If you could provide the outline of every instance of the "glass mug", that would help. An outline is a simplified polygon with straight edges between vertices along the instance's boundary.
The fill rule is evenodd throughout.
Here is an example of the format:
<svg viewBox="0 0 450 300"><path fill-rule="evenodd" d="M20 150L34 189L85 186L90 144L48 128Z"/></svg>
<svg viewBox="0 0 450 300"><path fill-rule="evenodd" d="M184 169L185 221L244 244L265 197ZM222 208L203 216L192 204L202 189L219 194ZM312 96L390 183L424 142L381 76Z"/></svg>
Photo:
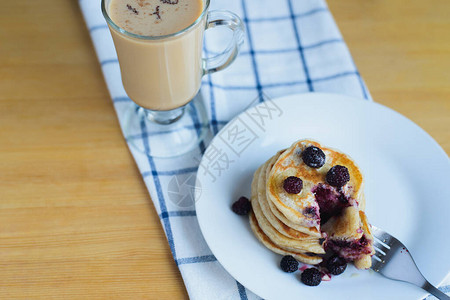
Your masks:
<svg viewBox="0 0 450 300"><path fill-rule="evenodd" d="M197 19L187 27L179 31L168 35L152 36L139 35L128 31L118 26L110 17L108 11L111 0L102 0L102 12L108 24L115 46L119 62L123 85L128 96L138 105L128 109L124 126L124 133L128 142L140 151L156 157L173 157L189 151L198 145L203 139L208 128L208 120L201 97L197 96L200 89L202 76L222 70L231 64L235 59L243 42L244 30L243 24L238 16L228 11L208 11L210 0L203 0L203 10ZM233 33L232 41L222 53L210 58L202 58L203 39L205 30L218 26L224 26L229 28Z"/></svg>

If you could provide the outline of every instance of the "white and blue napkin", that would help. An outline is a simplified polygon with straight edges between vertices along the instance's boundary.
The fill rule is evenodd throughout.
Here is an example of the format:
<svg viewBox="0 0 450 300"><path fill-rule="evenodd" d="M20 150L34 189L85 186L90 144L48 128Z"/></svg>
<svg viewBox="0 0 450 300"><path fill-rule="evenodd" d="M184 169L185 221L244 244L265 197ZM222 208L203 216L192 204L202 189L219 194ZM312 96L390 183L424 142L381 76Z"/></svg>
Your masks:
<svg viewBox="0 0 450 300"><path fill-rule="evenodd" d="M212 0L211 9L224 9L232 11L241 17L246 27L246 38L240 54L232 65L225 70L203 78L201 94L207 109L212 132L216 134L227 122L250 105L267 99L291 94L309 92L325 92L338 93L370 100L370 96L324 0L279 0ZM149 191L167 237L174 259L179 268L191 299L260 299L227 273L210 251L199 229L192 194L192 187L202 154L207 146L207 140L191 153L172 159L158 159L147 156L130 148ZM119 66L112 39L100 9L100 0L80 0L80 4L100 62L102 70L122 128L124 121L124 113L133 103L127 96L122 86ZM224 43L207 32L204 53L209 54L220 52ZM139 132L144 144L151 138L149 132ZM448 292L450 286L445 286L444 291Z"/></svg>

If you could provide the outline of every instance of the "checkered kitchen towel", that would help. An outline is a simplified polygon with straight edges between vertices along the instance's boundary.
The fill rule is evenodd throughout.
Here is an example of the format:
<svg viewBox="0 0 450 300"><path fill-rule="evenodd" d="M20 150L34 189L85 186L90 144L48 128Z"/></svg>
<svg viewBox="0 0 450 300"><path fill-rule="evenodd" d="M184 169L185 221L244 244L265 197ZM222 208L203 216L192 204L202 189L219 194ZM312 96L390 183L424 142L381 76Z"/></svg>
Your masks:
<svg viewBox="0 0 450 300"><path fill-rule="evenodd" d="M203 78L201 94L209 115L212 132L216 134L229 120L241 112L252 103L289 94L309 92L335 92L366 99L370 97L330 12L323 0L278 0L212 0L211 9L227 9L241 16L246 26L246 40L237 59L228 69ZM178 158L168 159L156 159L137 152L130 148L146 184L165 231L174 259L180 270L191 299L254 299L258 298L230 276L217 261L204 241L198 225L189 186L193 184L200 159L209 141L205 141L194 151ZM123 127L125 111L134 104L127 96L122 86L119 67L111 36L101 13L99 0L79 0L88 27L120 122ZM206 32L205 53L220 52L223 48L222 40ZM149 134L141 131L142 143L149 143Z"/></svg>

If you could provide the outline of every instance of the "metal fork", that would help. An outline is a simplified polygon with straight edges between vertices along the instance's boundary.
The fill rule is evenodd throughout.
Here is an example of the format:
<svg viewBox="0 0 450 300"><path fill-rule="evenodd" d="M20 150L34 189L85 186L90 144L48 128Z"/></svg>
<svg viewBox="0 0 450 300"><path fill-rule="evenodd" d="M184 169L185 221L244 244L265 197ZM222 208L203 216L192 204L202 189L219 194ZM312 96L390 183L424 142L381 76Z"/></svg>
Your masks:
<svg viewBox="0 0 450 300"><path fill-rule="evenodd" d="M376 252L372 257L372 269L377 272L386 277L392 279L407 282L415 285L425 290L440 299L449 300L450 297L436 288L426 280L419 270L406 246L397 239L384 231L372 225L371 227L374 237L374 248Z"/></svg>

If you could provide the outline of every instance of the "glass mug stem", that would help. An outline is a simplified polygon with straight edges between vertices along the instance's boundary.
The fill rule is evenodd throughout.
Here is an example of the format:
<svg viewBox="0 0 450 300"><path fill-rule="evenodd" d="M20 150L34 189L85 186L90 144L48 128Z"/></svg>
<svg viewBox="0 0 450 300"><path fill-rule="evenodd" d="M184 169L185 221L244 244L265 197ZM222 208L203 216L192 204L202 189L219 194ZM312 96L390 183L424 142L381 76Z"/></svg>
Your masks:
<svg viewBox="0 0 450 300"><path fill-rule="evenodd" d="M145 115L147 119L158 124L165 125L169 125L178 121L183 115L185 111L185 106L181 106L183 107L176 108L172 110L162 111L156 111L142 108L144 111Z"/></svg>

